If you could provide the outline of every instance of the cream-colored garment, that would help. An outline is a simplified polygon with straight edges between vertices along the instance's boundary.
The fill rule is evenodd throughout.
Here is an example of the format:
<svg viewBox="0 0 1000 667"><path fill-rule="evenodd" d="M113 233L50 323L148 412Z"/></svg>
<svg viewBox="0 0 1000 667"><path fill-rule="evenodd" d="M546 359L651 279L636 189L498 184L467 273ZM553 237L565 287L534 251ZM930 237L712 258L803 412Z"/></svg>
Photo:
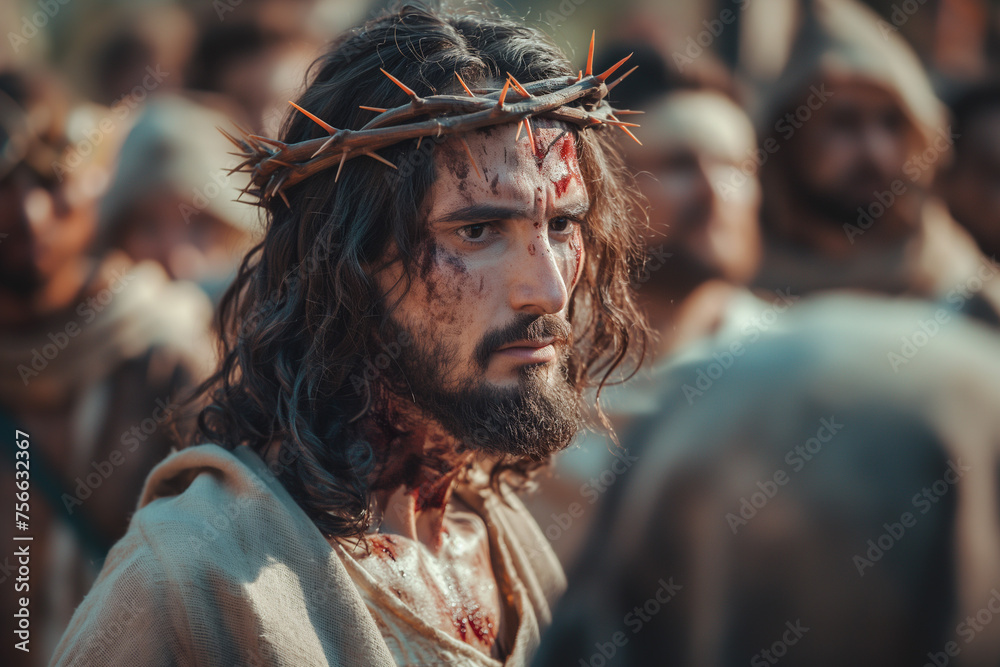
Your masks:
<svg viewBox="0 0 1000 667"><path fill-rule="evenodd" d="M512 541L501 522L491 521L486 525L495 576L499 585L501 603L504 607L504 618L517 626L509 633L515 637L504 662L490 657L466 643L430 624L405 604L356 559L350 547L337 544L336 548L389 647L397 665L411 667L442 664L475 667L499 667L503 665L527 665L539 644L540 625L531 599L514 562L511 552ZM485 507L473 496L468 503L480 506L477 515L485 519L493 512ZM467 487L461 495L464 499L469 497L470 491ZM544 540L538 535L532 546Z"/></svg>
<svg viewBox="0 0 1000 667"><path fill-rule="evenodd" d="M244 446L231 451L208 443L172 454L151 473L128 531L112 550L96 583L75 614L56 651L53 665L190 665L384 666L396 664L363 598L339 556L256 453ZM520 620L527 634L519 649L505 664L526 665L542 631L551 621L550 607L565 588L565 576L537 526L514 496L505 491L503 500L487 487L462 495L509 552L512 580L523 588Z"/></svg>

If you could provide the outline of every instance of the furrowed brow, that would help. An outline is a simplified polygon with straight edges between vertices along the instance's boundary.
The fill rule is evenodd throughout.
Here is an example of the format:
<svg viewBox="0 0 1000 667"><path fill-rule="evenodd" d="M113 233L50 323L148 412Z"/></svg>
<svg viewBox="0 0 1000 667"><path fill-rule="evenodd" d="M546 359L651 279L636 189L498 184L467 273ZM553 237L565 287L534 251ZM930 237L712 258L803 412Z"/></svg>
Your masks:
<svg viewBox="0 0 1000 667"><path fill-rule="evenodd" d="M530 212L522 208L483 203L467 206L450 212L434 220L431 224L461 221L466 222L486 222L496 220L508 220L518 218L530 217Z"/></svg>

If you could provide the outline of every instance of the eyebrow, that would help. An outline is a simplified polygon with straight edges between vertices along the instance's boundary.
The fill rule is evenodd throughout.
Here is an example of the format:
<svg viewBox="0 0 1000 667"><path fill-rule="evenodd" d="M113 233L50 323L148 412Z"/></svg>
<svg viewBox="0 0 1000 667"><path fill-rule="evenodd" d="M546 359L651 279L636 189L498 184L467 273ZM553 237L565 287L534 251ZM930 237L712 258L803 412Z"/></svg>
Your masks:
<svg viewBox="0 0 1000 667"><path fill-rule="evenodd" d="M508 220L518 218L531 218L531 210L521 207L484 203L477 203L450 212L434 220L431 224L461 221L468 222L485 222L497 220ZM580 202L555 208L554 215L561 216L584 217L590 210L590 201L580 201Z"/></svg>

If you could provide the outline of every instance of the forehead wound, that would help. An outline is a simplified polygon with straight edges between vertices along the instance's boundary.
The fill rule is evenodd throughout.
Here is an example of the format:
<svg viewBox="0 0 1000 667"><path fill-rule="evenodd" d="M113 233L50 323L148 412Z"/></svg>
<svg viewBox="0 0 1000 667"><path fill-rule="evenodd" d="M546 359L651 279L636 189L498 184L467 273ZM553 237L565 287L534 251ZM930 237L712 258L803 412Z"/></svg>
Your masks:
<svg viewBox="0 0 1000 667"><path fill-rule="evenodd" d="M460 179L476 179L478 170L486 182L504 181L509 174L518 174L531 179L540 178L553 183L557 196L562 195L573 181L582 182L574 132L564 124L533 119L530 135L522 125L519 132L517 124L487 128L465 135L465 148L460 137L450 140L441 155L444 166Z"/></svg>

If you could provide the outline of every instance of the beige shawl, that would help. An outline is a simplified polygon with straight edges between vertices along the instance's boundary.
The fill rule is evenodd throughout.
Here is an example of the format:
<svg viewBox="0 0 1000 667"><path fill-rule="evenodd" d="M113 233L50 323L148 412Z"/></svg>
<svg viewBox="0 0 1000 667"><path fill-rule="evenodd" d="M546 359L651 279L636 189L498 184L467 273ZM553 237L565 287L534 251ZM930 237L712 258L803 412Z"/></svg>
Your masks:
<svg viewBox="0 0 1000 667"><path fill-rule="evenodd" d="M208 443L172 455L152 471L127 534L111 551L99 579L74 615L55 653L53 665L342 665L394 665L387 645L339 556L256 454L246 446L230 451ZM509 551L513 577L521 584L532 609L518 621L535 623L527 650L508 659L507 664L525 664L541 630L551 622L550 607L566 586L563 574L544 538L519 501L506 491L504 501L485 488L463 496L477 501L476 508Z"/></svg>

